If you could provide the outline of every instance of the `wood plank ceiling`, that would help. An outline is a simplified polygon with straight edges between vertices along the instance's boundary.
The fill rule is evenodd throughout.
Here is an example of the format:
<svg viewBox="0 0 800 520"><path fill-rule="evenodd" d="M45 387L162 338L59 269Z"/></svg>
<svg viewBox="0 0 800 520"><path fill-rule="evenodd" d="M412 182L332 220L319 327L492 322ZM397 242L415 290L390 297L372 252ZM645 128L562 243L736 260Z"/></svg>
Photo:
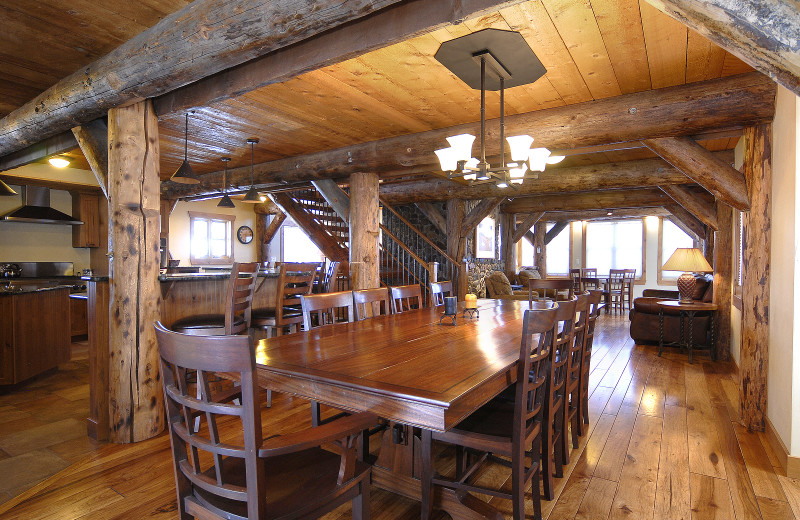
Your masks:
<svg viewBox="0 0 800 520"><path fill-rule="evenodd" d="M533 0L407 41L197 110L190 120L189 154L191 163L199 174L221 170L220 156L232 156L231 168L249 164L250 157L245 140L252 135L261 138L255 152L256 163L479 120L479 92L469 88L432 57L442 42L488 27L520 31L547 69L547 74L535 83L506 91L506 114L521 113L748 72L754 70L729 53L640 0ZM0 67L10 72L0 79L0 115L18 107L58 79L80 68L159 20L163 15L186 6L187 0L149 0L144 2L65 0L28 1L0 0L0 12L9 19L8 29L0 39ZM183 160L183 112L160 117L162 178L168 178ZM636 149L569 156L562 165L578 165L654 157L647 149ZM499 117L499 94L487 92L487 118ZM702 142L711 151L734 147L736 137ZM43 50L32 57L23 50L35 47Z"/></svg>

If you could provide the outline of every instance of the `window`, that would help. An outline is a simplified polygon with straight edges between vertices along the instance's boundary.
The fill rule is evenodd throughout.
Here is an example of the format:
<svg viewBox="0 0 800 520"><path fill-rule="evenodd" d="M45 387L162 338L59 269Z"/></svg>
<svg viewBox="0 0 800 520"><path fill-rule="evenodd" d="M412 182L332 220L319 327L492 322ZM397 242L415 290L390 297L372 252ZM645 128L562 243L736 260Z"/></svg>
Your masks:
<svg viewBox="0 0 800 520"><path fill-rule="evenodd" d="M638 219L634 220L594 222L586 223L584 242L586 248L585 267L597 269L598 275L606 275L612 269L637 269L636 279L642 279L644 270L644 229L643 220Z"/></svg>
<svg viewBox="0 0 800 520"><path fill-rule="evenodd" d="M233 260L233 230L234 216L193 212L190 211L190 260L193 265L199 264L203 265L214 264L231 264Z"/></svg>
<svg viewBox="0 0 800 520"><path fill-rule="evenodd" d="M322 253L302 229L294 225L284 225L282 228L282 261L287 262L320 262L325 259Z"/></svg>
<svg viewBox="0 0 800 520"><path fill-rule="evenodd" d="M529 241L527 237L523 237L519 242L518 263L518 267L525 266L534 266L534 249L533 244Z"/></svg>
<svg viewBox="0 0 800 520"><path fill-rule="evenodd" d="M657 280L659 285L664 285L676 280L681 273L669 271L662 271L661 266L667 261L677 248L688 248L697 247L694 238L686 233L673 222L667 219L660 219L659 228L659 245L658 270L658 276Z"/></svg>
<svg viewBox="0 0 800 520"><path fill-rule="evenodd" d="M569 225L566 225L545 247L547 276L568 276L570 268L570 241L571 234ZM546 227L548 233L553 227L560 224L554 223L548 223Z"/></svg>
<svg viewBox="0 0 800 520"><path fill-rule="evenodd" d="M733 304L741 311L742 305L743 260L743 233L744 213L740 211L734 210L734 243L733 247L734 251L733 267L734 271L733 276Z"/></svg>

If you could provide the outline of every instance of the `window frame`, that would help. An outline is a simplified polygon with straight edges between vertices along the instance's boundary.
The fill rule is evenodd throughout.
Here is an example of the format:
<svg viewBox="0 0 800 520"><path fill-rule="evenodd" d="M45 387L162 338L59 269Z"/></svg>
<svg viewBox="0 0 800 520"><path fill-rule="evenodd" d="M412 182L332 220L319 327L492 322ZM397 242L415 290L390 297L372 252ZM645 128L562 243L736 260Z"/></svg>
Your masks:
<svg viewBox="0 0 800 520"><path fill-rule="evenodd" d="M227 265L233 263L235 257L233 237L234 233L234 229L235 215L188 211L190 230L190 263L193 265ZM229 243L230 255L217 258L210 257L210 248L207 252L208 256L195 257L194 240L194 225L196 220L205 220L210 223L214 221L221 221L227 223L227 240ZM208 244L211 241L207 240Z"/></svg>
<svg viewBox="0 0 800 520"><path fill-rule="evenodd" d="M672 220L666 217L659 217L658 234L657 267L657 283L659 286L666 285L671 285L673 282L677 284L677 279L679 275L676 275L675 278L664 276L662 267L665 261L663 257L663 230L664 220L667 220L680 229L685 232L681 227ZM700 241L696 236L688 235L692 240L692 247L699 248L701 247Z"/></svg>
<svg viewBox="0 0 800 520"><path fill-rule="evenodd" d="M734 222L733 239L734 242L733 247L734 258L733 259L733 288L732 303L737 309L742 310L742 286L741 281L744 275L743 270L744 266L743 261L744 252L743 247L744 212L733 209Z"/></svg>
<svg viewBox="0 0 800 520"><path fill-rule="evenodd" d="M634 285L642 285L646 284L646 274L645 270L646 266L647 246L647 229L644 217L640 218L628 218L614 219L590 221L586 221L582 228L582 249L581 268L587 268L587 248L588 226L592 223L610 223L636 221L640 221L642 226L642 244L641 267L636 271L640 272L634 280ZM604 273L598 273L599 276Z"/></svg>
<svg viewBox="0 0 800 520"><path fill-rule="evenodd" d="M568 268L565 274L558 273L553 276L568 278L570 275L570 271L573 267L572 248L572 234L574 221L570 221L568 225L562 230L560 234L566 231L568 234ZM549 265L546 260L547 258L547 249L550 243L545 243L543 253L545 260L546 273L540 273L540 275L546 278L549 278L551 273ZM545 236L547 232L547 224L557 224L557 222L548 221L544 223L545 227ZM534 247L534 256L535 254L535 245Z"/></svg>

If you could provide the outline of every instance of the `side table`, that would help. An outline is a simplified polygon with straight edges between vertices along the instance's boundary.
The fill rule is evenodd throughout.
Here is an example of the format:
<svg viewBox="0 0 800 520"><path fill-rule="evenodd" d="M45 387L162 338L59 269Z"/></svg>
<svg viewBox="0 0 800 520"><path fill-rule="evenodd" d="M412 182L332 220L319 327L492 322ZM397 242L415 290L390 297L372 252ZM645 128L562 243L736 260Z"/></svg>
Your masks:
<svg viewBox="0 0 800 520"><path fill-rule="evenodd" d="M708 314L710 318L710 345L708 345L712 359L716 361L715 344L715 317L718 306L712 303L696 302L684 302L673 300L664 300L656 302L659 308L659 357L662 354L664 345L664 310L667 308L679 310L680 324L680 338L678 342L669 345L679 346L688 350L689 363L693 364L693 350L694 346L693 324L695 316L699 314Z"/></svg>

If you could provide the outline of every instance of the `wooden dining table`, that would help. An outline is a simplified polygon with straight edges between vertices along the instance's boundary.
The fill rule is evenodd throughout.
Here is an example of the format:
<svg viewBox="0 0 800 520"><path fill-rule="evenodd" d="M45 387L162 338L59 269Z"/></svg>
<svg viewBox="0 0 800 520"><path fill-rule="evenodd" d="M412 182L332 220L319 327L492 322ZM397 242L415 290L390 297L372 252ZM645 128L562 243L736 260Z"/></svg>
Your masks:
<svg viewBox="0 0 800 520"><path fill-rule="evenodd" d="M264 388L287 393L349 411L370 411L388 421L388 429L383 433L379 455L373 466L372 484L419 501L422 495L420 480L422 445L430 445L431 432L448 430L515 381L524 311L529 308L526 301L478 300L479 318L468 318L459 313L454 326L449 320L439 324L443 306L323 327L300 333L262 340L255 345L259 384ZM436 488L432 497L434 508L445 510L455 519L502 519L503 515L490 505L469 494L459 496L450 489Z"/></svg>

